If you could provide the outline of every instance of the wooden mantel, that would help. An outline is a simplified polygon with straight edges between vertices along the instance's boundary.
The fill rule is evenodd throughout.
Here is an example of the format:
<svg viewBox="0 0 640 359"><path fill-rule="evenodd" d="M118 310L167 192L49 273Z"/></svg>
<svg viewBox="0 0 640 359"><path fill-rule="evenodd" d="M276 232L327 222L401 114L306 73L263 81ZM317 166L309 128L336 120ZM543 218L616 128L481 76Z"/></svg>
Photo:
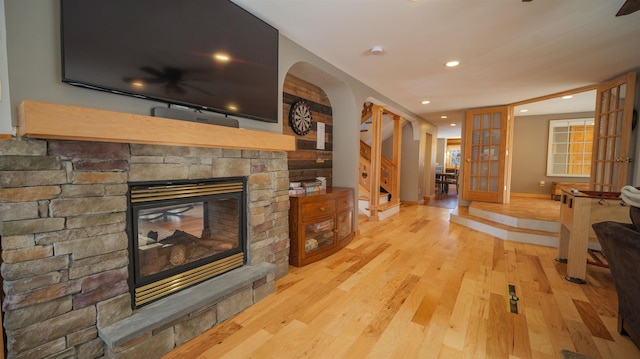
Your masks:
<svg viewBox="0 0 640 359"><path fill-rule="evenodd" d="M17 132L18 136L33 138L126 143L166 145L274 151L296 151L295 138L289 135L191 122L141 115L25 100L19 105L18 114L19 122Z"/></svg>

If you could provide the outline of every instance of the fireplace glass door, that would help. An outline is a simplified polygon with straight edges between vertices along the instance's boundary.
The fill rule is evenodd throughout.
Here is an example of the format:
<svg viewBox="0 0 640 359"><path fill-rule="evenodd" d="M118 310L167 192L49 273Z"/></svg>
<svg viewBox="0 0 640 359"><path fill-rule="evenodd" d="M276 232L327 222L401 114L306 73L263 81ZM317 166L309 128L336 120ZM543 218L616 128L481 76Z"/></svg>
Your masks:
<svg viewBox="0 0 640 359"><path fill-rule="evenodd" d="M244 232L246 217L244 213L244 184L240 182L230 185L226 183L151 185L132 186L131 194L132 204L132 243L135 301L139 304L146 302L147 297L151 301L174 291L193 284L244 264Z"/></svg>
<svg viewBox="0 0 640 359"><path fill-rule="evenodd" d="M239 228L236 220L239 216L237 199L231 198L225 198L206 201L190 202L159 207L140 209L137 216L137 227L139 276L143 279L158 273L169 271L184 265L189 265L205 258L238 248L239 244L238 236ZM210 213L210 219L205 220Z"/></svg>

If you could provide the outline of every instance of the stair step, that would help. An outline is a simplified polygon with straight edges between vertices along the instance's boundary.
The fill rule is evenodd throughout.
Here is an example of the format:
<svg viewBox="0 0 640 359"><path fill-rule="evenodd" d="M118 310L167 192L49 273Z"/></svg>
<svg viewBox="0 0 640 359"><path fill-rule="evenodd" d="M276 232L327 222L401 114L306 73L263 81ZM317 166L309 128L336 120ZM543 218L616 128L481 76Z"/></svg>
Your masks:
<svg viewBox="0 0 640 359"><path fill-rule="evenodd" d="M481 216L474 215L468 207L459 207L450 214L450 221L504 240L541 245L552 247L557 247L558 243L558 236L559 224L556 223L555 227L542 221L539 223L542 229L528 228L526 227L533 227L533 222L522 221L509 216L503 215L481 213ZM490 219L483 218L482 215L490 217ZM549 231L549 227L556 228ZM503 220L509 224L502 223ZM524 222L525 227L521 227ZM509 225L514 223L515 226ZM498 221L492 220L497 219Z"/></svg>
<svg viewBox="0 0 640 359"><path fill-rule="evenodd" d="M477 207L472 205L468 209L469 215L517 228L527 229L558 233L560 226L559 222L556 220L525 218L519 216L515 216L502 213L493 212L493 211Z"/></svg>
<svg viewBox="0 0 640 359"><path fill-rule="evenodd" d="M380 194L379 204L387 203L388 201L388 194ZM361 201L367 201L367 203L370 199L370 196L366 194L362 194L364 195L360 195L358 199Z"/></svg>
<svg viewBox="0 0 640 359"><path fill-rule="evenodd" d="M400 203L390 202L380 203L378 207L378 219L383 220L395 214L399 213ZM359 214L366 215L364 216L370 217L370 213L369 204L368 200L360 200L358 208L359 208Z"/></svg>

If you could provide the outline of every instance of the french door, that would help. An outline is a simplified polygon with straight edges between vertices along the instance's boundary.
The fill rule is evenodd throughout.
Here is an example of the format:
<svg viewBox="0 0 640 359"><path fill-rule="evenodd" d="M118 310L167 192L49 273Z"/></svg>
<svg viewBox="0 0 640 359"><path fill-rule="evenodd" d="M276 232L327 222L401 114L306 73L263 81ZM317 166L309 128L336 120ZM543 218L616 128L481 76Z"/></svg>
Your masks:
<svg viewBox="0 0 640 359"><path fill-rule="evenodd" d="M596 191L604 191L619 192L624 185L630 183L628 176L631 161L630 152L630 138L632 130L632 123L636 74L634 71L599 86L597 90L595 126L590 183L590 188Z"/></svg>
<svg viewBox="0 0 640 359"><path fill-rule="evenodd" d="M510 161L508 157L511 146L512 121L510 121L510 108L505 106L492 108L469 110L466 115L465 126L464 160L463 171L463 199L471 201L475 200L488 202L503 203L509 203L510 173Z"/></svg>

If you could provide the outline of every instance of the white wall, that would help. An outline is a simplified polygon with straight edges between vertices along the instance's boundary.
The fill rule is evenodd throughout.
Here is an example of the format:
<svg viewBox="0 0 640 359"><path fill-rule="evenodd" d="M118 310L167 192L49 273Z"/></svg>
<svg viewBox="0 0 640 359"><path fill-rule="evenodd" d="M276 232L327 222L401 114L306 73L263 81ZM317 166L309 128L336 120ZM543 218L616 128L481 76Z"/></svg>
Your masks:
<svg viewBox="0 0 640 359"><path fill-rule="evenodd" d="M0 135L12 134L11 117L11 107L9 85L9 81L7 55L6 39L5 12L5 0L0 0Z"/></svg>
<svg viewBox="0 0 640 359"><path fill-rule="evenodd" d="M437 145L436 162L438 165L443 167L443 169L446 168L446 162L445 164L446 154L446 147L447 139L445 138L438 138L437 141Z"/></svg>
<svg viewBox="0 0 640 359"><path fill-rule="evenodd" d="M423 190L420 182L421 176L418 176L422 168L420 160L423 155L420 151L420 140L414 140L413 127L409 125L402 126L401 162L400 195L401 201L413 202L413 203L422 201L421 194Z"/></svg>

